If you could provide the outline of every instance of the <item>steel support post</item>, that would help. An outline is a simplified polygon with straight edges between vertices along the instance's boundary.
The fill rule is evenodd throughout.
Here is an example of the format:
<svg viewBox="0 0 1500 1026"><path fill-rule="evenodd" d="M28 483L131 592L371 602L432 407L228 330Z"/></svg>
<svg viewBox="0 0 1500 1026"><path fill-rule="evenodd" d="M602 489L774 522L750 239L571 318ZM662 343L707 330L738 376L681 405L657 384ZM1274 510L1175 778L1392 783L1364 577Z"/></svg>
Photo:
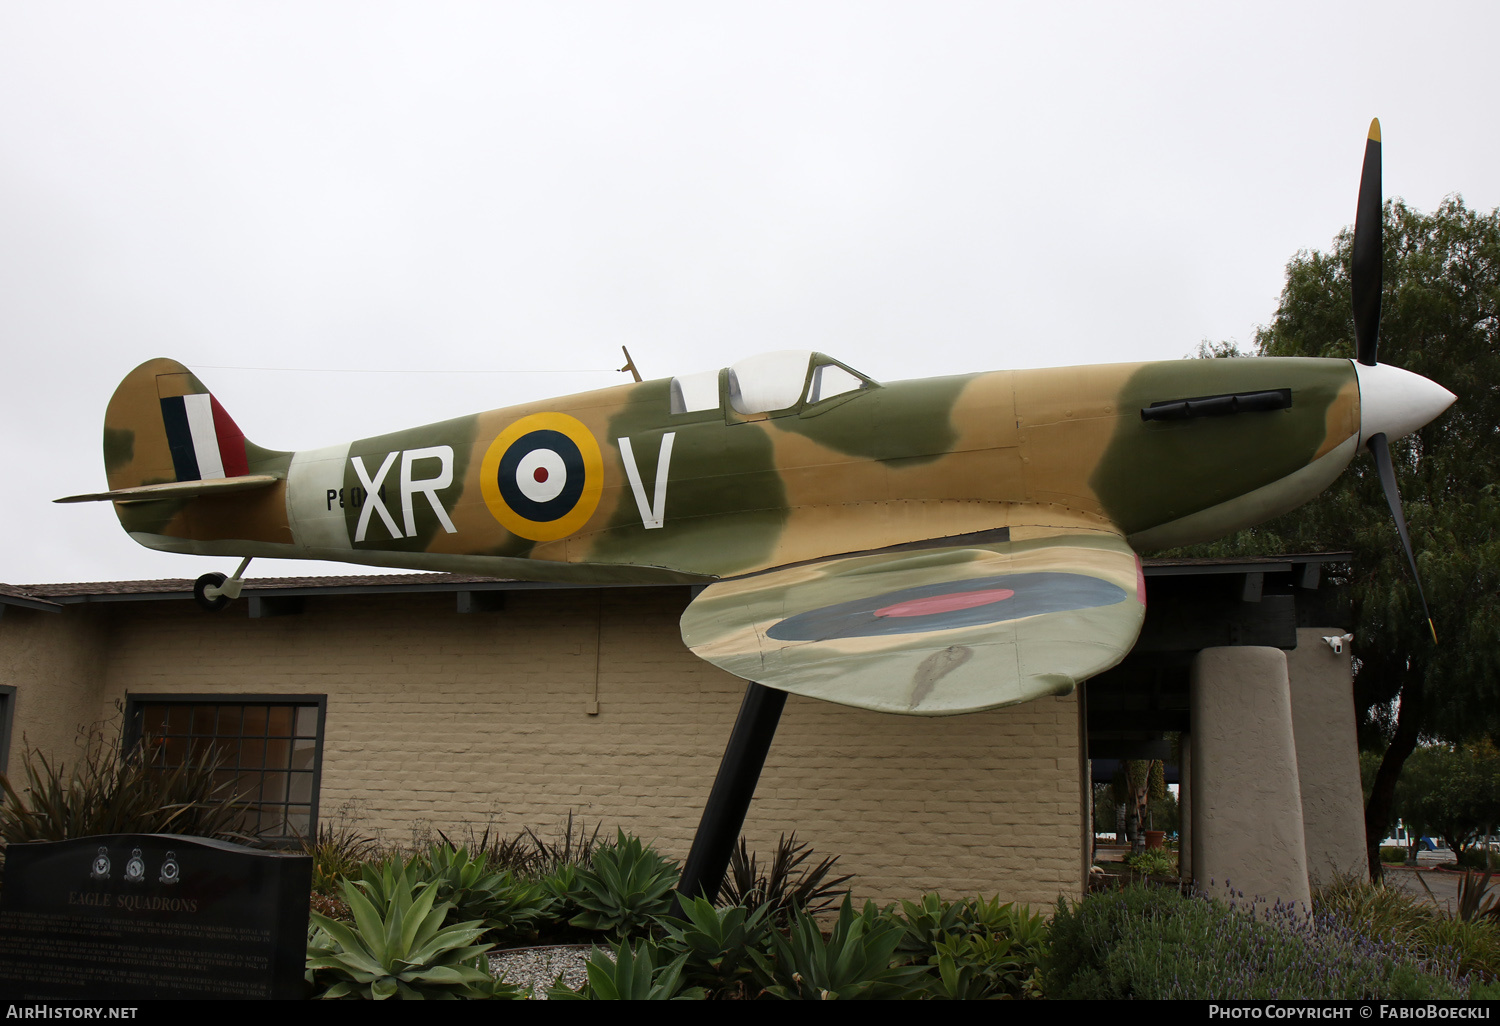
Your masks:
<svg viewBox="0 0 1500 1026"><path fill-rule="evenodd" d="M706 896L711 899L716 896L730 861L786 700L785 692L750 681L679 883L679 894L689 897Z"/></svg>

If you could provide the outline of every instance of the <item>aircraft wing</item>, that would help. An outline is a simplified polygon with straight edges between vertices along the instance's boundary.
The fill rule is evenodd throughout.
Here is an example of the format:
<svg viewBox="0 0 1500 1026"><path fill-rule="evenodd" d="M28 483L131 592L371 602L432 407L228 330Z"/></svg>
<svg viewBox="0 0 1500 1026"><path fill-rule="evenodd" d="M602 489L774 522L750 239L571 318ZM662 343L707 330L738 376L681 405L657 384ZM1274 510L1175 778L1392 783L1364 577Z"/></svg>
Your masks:
<svg viewBox="0 0 1500 1026"><path fill-rule="evenodd" d="M1136 641L1144 616L1144 587L1138 557L1119 534L1103 529L1073 528L1032 538L831 558L710 585L687 608L681 622L683 640L700 657L740 677L792 693L877 711L921 715L945 715L983 710L1071 692L1076 683L1119 664Z"/></svg>

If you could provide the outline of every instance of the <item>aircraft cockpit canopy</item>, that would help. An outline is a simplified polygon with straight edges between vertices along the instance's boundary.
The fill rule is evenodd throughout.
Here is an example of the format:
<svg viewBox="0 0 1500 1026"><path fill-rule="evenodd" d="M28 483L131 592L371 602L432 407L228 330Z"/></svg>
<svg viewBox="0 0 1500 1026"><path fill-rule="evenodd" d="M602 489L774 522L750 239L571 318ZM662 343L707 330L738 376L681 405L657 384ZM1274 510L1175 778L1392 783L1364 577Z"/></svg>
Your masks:
<svg viewBox="0 0 1500 1026"><path fill-rule="evenodd" d="M726 368L673 377L670 388L671 413L678 414L721 409L726 401L730 409L741 415L788 412L876 386L873 380L822 353L805 350L786 350L748 357Z"/></svg>

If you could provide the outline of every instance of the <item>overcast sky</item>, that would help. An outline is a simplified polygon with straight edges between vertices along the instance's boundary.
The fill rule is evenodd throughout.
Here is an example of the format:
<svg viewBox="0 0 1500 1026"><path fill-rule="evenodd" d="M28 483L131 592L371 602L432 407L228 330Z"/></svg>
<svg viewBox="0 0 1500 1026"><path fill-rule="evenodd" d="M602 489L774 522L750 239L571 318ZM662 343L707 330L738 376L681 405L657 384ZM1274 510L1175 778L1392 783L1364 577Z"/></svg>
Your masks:
<svg viewBox="0 0 1500 1026"><path fill-rule="evenodd" d="M1382 118L1386 191L1425 211L1453 192L1485 211L1500 203L1496 3L1083 4L907 2L167 3L0 0L0 416L7 448L0 581L22 583L196 576L234 562L153 552L130 542L105 504L51 505L54 496L105 488L99 441L104 407L120 377L147 358L170 355L195 369L254 441L274 448L303 449L498 406L617 383L623 343L648 377L716 367L765 349L819 348L882 380L985 369L1180 358L1204 339L1247 341L1273 314L1287 260L1301 248L1325 248L1353 215L1367 121ZM260 575L365 571L338 565L263 560Z"/></svg>

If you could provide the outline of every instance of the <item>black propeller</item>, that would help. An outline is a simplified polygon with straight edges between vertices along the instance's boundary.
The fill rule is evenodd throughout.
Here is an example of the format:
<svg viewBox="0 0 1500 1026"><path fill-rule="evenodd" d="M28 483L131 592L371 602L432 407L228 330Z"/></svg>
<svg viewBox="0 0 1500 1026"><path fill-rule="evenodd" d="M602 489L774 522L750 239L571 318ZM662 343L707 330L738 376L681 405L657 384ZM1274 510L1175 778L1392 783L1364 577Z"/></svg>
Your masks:
<svg viewBox="0 0 1500 1026"><path fill-rule="evenodd" d="M1351 284L1357 361L1365 366L1376 367L1383 277L1383 205L1381 171L1381 139L1378 119L1372 119L1364 157L1351 257ZM1434 642L1438 637L1425 599L1410 540L1386 434L1380 432L1368 437L1366 444L1375 460L1380 481L1403 547Z"/></svg>
<svg viewBox="0 0 1500 1026"><path fill-rule="evenodd" d="M1381 145L1378 119L1373 119L1369 130L1360 185L1351 260L1351 280L1357 361L1366 366L1376 366L1383 276L1383 239Z"/></svg>

